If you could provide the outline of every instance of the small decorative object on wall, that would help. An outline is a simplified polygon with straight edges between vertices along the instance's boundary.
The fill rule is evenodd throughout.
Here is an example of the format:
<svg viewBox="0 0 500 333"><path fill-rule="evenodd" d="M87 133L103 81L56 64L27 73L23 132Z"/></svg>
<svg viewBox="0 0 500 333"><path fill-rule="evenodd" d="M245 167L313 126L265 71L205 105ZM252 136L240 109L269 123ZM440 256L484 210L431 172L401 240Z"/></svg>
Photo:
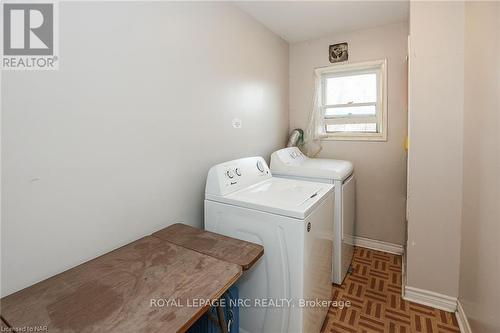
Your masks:
<svg viewBox="0 0 500 333"><path fill-rule="evenodd" d="M348 44L349 43L345 42L344 43L340 43L331 45L329 47L329 59L331 63L343 62L348 60Z"/></svg>

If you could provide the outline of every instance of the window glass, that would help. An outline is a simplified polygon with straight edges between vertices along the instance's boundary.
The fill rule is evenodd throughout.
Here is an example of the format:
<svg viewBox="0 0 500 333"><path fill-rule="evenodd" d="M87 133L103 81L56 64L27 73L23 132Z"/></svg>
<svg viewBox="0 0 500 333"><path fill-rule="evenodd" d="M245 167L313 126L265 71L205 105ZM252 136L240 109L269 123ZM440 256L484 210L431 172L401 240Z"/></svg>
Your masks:
<svg viewBox="0 0 500 333"><path fill-rule="evenodd" d="M362 103L375 103L377 100L377 76L374 72L367 74L359 74L347 76L341 76L326 78L326 85L325 90L326 96L325 104L328 105Z"/></svg>
<svg viewBox="0 0 500 333"><path fill-rule="evenodd" d="M377 124L375 123L361 123L359 124L339 124L327 125L327 132L361 132L376 133L377 131Z"/></svg>

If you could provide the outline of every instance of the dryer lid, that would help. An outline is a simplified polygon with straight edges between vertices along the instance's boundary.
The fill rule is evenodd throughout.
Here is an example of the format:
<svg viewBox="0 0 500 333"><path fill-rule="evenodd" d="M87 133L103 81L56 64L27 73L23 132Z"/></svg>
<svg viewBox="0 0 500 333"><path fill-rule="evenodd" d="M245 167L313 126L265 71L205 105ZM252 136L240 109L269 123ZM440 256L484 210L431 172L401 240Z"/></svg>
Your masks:
<svg viewBox="0 0 500 333"><path fill-rule="evenodd" d="M272 154L270 166L271 172L275 175L294 176L299 177L316 178L336 180L346 180L353 172L353 164L348 161L331 159L309 158L302 153L297 147L291 147L276 151Z"/></svg>
<svg viewBox="0 0 500 333"><path fill-rule="evenodd" d="M213 196L207 194L206 199L266 212L300 219L305 219L323 199L333 191L333 186L329 184L311 182L281 178L271 178L267 180L225 196Z"/></svg>

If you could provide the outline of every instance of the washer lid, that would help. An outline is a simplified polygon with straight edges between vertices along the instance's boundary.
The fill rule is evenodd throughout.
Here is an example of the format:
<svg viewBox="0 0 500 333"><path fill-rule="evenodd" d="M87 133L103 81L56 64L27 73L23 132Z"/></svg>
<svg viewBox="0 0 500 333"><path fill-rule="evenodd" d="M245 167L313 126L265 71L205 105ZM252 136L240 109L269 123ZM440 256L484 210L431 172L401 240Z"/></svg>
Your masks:
<svg viewBox="0 0 500 333"><path fill-rule="evenodd" d="M349 177L353 172L353 167L352 163L348 161L331 159L309 158L303 154L297 147L291 147L276 151L272 154L271 159L270 167L273 175L279 175L326 179L339 180L343 181Z"/></svg>
<svg viewBox="0 0 500 333"><path fill-rule="evenodd" d="M215 196L207 194L205 199L257 210L280 215L301 219L305 219L324 198L333 191L333 185L327 184L273 177L269 179L225 196Z"/></svg>

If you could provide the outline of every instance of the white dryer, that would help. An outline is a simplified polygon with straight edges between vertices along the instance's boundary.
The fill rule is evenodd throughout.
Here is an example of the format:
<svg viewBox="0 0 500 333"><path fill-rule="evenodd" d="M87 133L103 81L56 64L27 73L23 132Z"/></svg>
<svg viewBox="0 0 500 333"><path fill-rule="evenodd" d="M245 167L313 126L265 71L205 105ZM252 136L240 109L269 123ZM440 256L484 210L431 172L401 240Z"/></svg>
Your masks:
<svg viewBox="0 0 500 333"><path fill-rule="evenodd" d="M289 147L277 151L272 154L270 166L274 176L295 179L299 179L323 183L334 184L335 190L335 211L333 223L334 227L333 232L333 259L332 282L338 284L342 283L350 267L353 255L354 245L355 201L355 181L352 162L347 161L330 159L310 158L306 156L296 147Z"/></svg>
<svg viewBox="0 0 500 333"><path fill-rule="evenodd" d="M332 232L331 220L333 216L334 194L332 185L273 177L265 161L260 157L251 157L219 164L210 169L207 179L205 198L205 229L225 235L263 245L265 254L238 282L239 296L242 301L240 308L240 331L252 333L269 332L319 332L329 307L319 305L310 301L331 301L331 283L330 279L332 247L332 240L329 236Z"/></svg>

